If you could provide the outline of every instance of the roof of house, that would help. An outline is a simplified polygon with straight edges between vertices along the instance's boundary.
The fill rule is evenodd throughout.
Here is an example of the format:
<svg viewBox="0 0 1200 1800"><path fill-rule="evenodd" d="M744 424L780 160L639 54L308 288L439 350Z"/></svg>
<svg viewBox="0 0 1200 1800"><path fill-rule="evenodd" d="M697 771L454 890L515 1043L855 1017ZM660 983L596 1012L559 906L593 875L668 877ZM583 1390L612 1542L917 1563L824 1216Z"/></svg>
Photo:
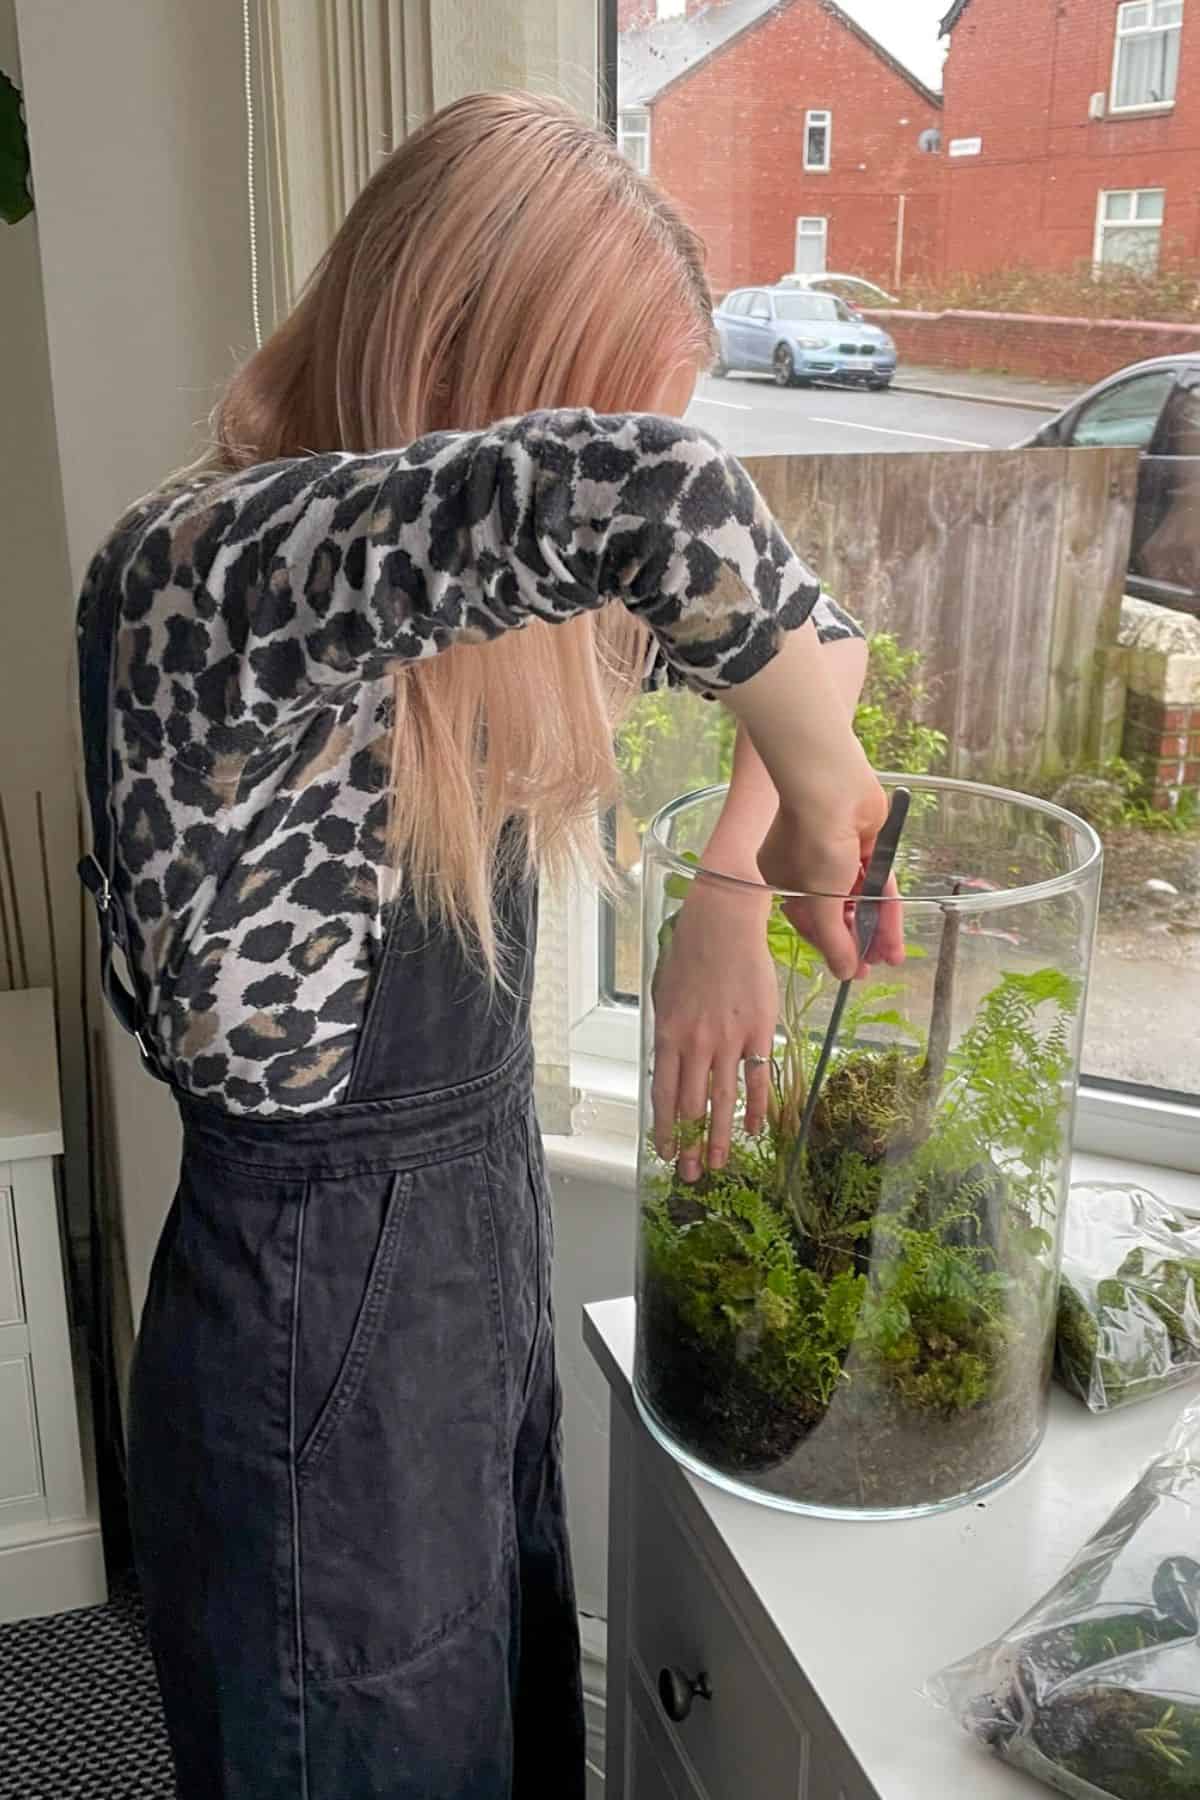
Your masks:
<svg viewBox="0 0 1200 1800"><path fill-rule="evenodd" d="M736 40L775 13L785 10L794 0L726 0L724 5L710 6L686 18L668 21L639 31L623 33L619 43L619 89L622 108L648 106L667 89L722 52ZM823 8L931 103L941 105L941 95L886 49L834 0L819 0ZM960 8L967 0L955 0Z"/></svg>
<svg viewBox="0 0 1200 1800"><path fill-rule="evenodd" d="M958 23L970 3L970 0L954 0L949 10L942 20L939 27L940 34L944 36L950 33Z"/></svg>

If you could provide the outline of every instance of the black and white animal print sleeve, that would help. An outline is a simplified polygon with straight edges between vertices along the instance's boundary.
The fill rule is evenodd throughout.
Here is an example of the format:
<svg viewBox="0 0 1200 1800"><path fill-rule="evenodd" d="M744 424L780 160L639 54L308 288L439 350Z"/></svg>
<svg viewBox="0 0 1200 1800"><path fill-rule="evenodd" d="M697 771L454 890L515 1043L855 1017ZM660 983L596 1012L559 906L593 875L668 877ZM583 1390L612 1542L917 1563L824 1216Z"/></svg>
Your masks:
<svg viewBox="0 0 1200 1800"><path fill-rule="evenodd" d="M655 416L599 417L587 412L548 412L475 433L434 435L397 454L327 455L261 466L156 505L125 573L125 617L136 622L183 573L195 607L164 618L163 667L187 687L204 685L206 719L218 694L228 703L220 725L235 728L242 750L261 748L263 734L324 703L348 682L379 677L390 662L425 658L458 642L480 642L539 618L553 623L619 600L649 625L674 679L708 695L745 680L769 662L786 631L802 624L819 602L820 585L794 554L738 462L701 433Z"/></svg>
<svg viewBox="0 0 1200 1800"><path fill-rule="evenodd" d="M815 613L822 636L854 633L794 554L738 462L701 434L664 418L567 412L540 413L478 432L432 436L399 453L318 455L187 480L134 507L94 560L79 606L110 582L119 588L110 803L116 829L118 887L130 928L132 964L159 1053L178 1085L240 1112L304 1112L344 1097L394 881L386 846L392 666L543 619L553 623L621 601L649 625L670 678L709 696L750 677L773 657L785 633Z"/></svg>

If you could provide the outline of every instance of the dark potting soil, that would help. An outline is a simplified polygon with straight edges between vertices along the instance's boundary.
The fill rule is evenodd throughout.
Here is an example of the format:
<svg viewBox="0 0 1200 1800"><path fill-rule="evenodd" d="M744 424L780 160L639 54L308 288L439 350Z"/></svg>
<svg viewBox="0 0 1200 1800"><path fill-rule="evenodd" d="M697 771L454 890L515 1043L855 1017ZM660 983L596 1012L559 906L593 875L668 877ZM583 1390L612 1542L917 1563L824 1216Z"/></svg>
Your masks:
<svg viewBox="0 0 1200 1800"><path fill-rule="evenodd" d="M1200 1734L1200 1709L1165 1695L1099 1685L1050 1700L1037 1707L1027 1728L1032 1743L1046 1761L1116 1800L1200 1800L1200 1763L1193 1754ZM1013 1762L1021 1762L1020 1739L1001 1726L996 1747Z"/></svg>
<svg viewBox="0 0 1200 1800"><path fill-rule="evenodd" d="M824 1411L810 1402L788 1406L761 1388L747 1364L715 1353L686 1329L668 1300L646 1283L639 1308L642 1394L660 1423L681 1446L716 1471L736 1478L752 1476L754 1487L800 1503L832 1508L882 1510L938 1504L996 1482L1020 1466L1035 1449L1045 1424L1051 1346L1039 1366L1032 1364L1027 1345L1016 1344L989 1400L954 1413L913 1407L858 1366L853 1349L846 1363L847 1380Z"/></svg>

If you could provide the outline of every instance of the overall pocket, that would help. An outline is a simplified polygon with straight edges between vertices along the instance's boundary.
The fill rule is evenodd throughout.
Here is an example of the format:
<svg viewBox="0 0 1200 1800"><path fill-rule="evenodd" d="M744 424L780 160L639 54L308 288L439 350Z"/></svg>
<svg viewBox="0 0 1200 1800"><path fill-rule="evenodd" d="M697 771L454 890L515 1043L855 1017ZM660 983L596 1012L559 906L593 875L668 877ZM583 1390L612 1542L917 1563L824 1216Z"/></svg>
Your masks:
<svg viewBox="0 0 1200 1800"><path fill-rule="evenodd" d="M310 1186L297 1285L294 1361L294 1415L297 1581L303 1666L315 1683L349 1679L400 1668L463 1624L501 1583L511 1544L511 1467L504 1418L507 1385L495 1237L483 1158L473 1154L403 1175L348 1176Z"/></svg>
<svg viewBox="0 0 1200 1800"><path fill-rule="evenodd" d="M319 1184L307 1192L297 1271L292 1432L298 1480L309 1479L336 1432L340 1420L352 1407L368 1371L373 1348L384 1319L414 1178L410 1171L387 1176L382 1193L372 1194L381 1178L356 1181L353 1192L323 1205Z"/></svg>

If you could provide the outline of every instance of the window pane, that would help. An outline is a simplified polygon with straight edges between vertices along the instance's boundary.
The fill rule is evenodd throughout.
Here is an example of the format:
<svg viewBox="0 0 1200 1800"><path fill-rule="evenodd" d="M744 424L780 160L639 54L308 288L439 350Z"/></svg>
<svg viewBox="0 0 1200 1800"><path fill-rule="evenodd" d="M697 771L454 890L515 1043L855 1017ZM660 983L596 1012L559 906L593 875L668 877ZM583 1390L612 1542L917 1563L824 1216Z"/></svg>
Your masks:
<svg viewBox="0 0 1200 1800"><path fill-rule="evenodd" d="M1148 32L1119 40L1115 101L1118 108L1165 103L1174 100L1178 76L1180 32L1178 26L1165 30Z"/></svg>
<svg viewBox="0 0 1200 1800"><path fill-rule="evenodd" d="M793 293L776 294L775 311L778 318L786 320L835 320L838 315L838 304L832 295L805 292Z"/></svg>
<svg viewBox="0 0 1200 1800"><path fill-rule="evenodd" d="M1200 471L1200 385L1179 385L1171 398L1165 422L1166 436L1166 455L1173 457L1197 458L1197 470Z"/></svg>
<svg viewBox="0 0 1200 1800"><path fill-rule="evenodd" d="M1097 399L1081 415L1070 440L1077 446L1122 446L1145 448L1152 439L1163 404L1174 383L1174 371L1162 371L1122 383Z"/></svg>
<svg viewBox="0 0 1200 1800"><path fill-rule="evenodd" d="M1183 0L1157 0L1154 15L1154 22L1161 25L1169 25L1181 23L1183 15Z"/></svg>
<svg viewBox="0 0 1200 1800"><path fill-rule="evenodd" d="M1103 263L1128 267L1144 275L1151 275L1157 267L1160 247L1160 231L1153 226L1131 225L1127 227L1106 227L1102 234L1101 259Z"/></svg>
<svg viewBox="0 0 1200 1800"><path fill-rule="evenodd" d="M688 4L686 24L656 28L650 0L621 0L620 67L629 97L648 107L655 177L702 237L712 286L735 301L771 289L771 329L722 309L719 375L701 377L687 419L751 462L790 539L873 638L870 710L860 717L877 766L961 775L1039 791L1094 819L1109 859L1084 1059L1090 1074L1200 1094L1200 835L1200 709L1137 690L1127 668L1159 667L1159 652L1127 659L1116 638L1121 589L1200 605L1200 479L1191 464L1200 424L1180 412L1173 455L1142 460L1142 509L1112 527L1117 484L1096 479L1105 450L1149 448L1172 378L1128 379L1089 406L1077 429L1088 456L1013 451L1048 423L1048 415L909 392L905 365L936 360L966 389L962 338L971 331L978 368L997 366L995 327L960 325L961 314L1022 311L1081 321L1077 327L1005 326L1026 372L1057 384L1067 412L1093 383L1139 361L1145 337L1089 339L1089 316L1188 322L1186 281L1149 280L1190 185L1131 153L1142 127L1090 127L1086 101L1100 74L1074 84L1071 122L1061 116L1061 72L1097 50L1073 7L1041 7L1044 54L1022 64L1022 134L989 133L980 110L996 78L970 8L950 33L944 107L924 96L941 82L936 6L916 86L896 66L921 53L916 4L876 0L853 7L868 36L813 32L811 7L744 0ZM633 997L638 987L638 831L659 807L726 774L732 732L722 708L677 692L646 697L633 708L624 755L631 787L613 841L630 886L611 919L602 970L605 992ZM1172 7L1108 3L1108 30L1123 25L1113 84L1131 107L1172 88L1181 32ZM877 292L846 290L868 316L808 323L815 295L797 282L828 267L895 295L896 381L890 394L874 393L885 325ZM817 150L832 96L839 137L837 179L803 167ZM956 315L953 335L910 323L911 311ZM929 155L921 141L940 127L961 154ZM977 391L1027 398L1030 390L989 375ZM1076 186L1085 137L1093 180L1091 201ZM878 93L871 109L838 106L837 94ZM919 664L889 678L889 657L913 652Z"/></svg>

